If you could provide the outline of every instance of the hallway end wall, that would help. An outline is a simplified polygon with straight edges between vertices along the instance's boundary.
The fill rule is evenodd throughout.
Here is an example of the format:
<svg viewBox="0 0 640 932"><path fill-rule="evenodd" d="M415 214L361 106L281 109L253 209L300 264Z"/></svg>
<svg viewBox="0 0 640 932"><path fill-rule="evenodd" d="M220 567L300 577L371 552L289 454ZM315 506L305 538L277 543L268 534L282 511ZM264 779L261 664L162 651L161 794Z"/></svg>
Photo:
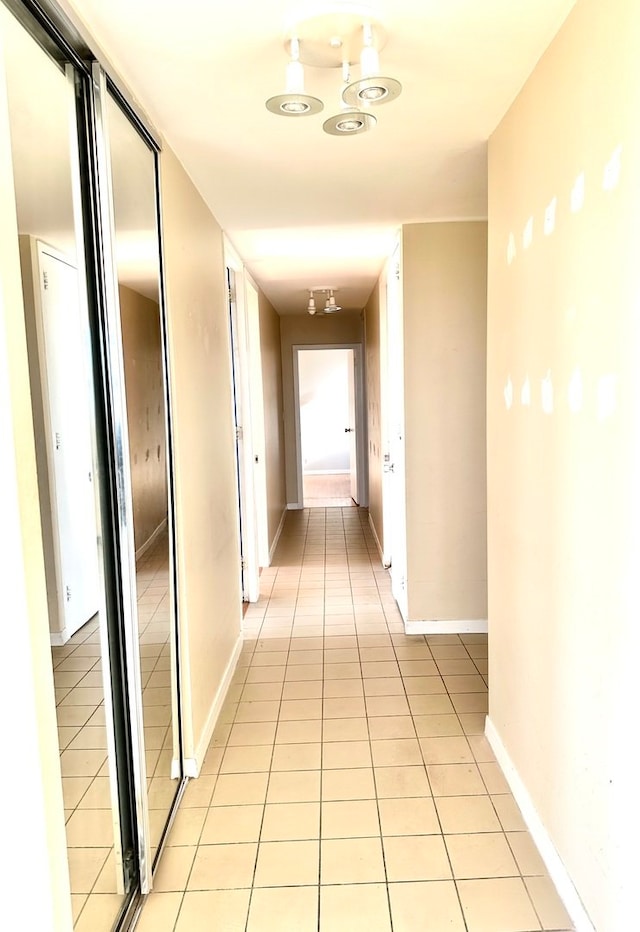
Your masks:
<svg viewBox="0 0 640 932"><path fill-rule="evenodd" d="M487 623L486 511L486 328L487 222L414 223L402 227L402 256L404 353L406 521L408 621Z"/></svg>
<svg viewBox="0 0 640 932"><path fill-rule="evenodd" d="M296 444L296 423L295 412L298 401L294 394L293 345L325 345L363 342L363 325L361 312L344 312L336 315L320 316L313 317L307 314L293 315L285 315L280 318L282 373L284 413L284 430L287 504L291 507L301 506L303 493L298 487Z"/></svg>
<svg viewBox="0 0 640 932"><path fill-rule="evenodd" d="M260 345L263 386L265 458L268 534L270 552L274 548L281 528L287 504L286 497L284 432L280 319L275 310L262 292L258 289L259 303Z"/></svg>
<svg viewBox="0 0 640 932"><path fill-rule="evenodd" d="M240 644L241 600L239 534L229 328L222 232L172 150L164 148L161 159L170 379L173 414L179 616L182 636L181 657L183 676L185 756L194 760L193 769L198 771L234 670Z"/></svg>
<svg viewBox="0 0 640 932"><path fill-rule="evenodd" d="M489 316L488 339L489 621L490 723L495 745L509 759L534 817L568 873L566 895L577 895L598 932L619 932L637 923L637 837L638 827L636 743L629 730L637 704L638 610L640 551L640 264L640 7L636 0L580 0L489 143Z"/></svg>

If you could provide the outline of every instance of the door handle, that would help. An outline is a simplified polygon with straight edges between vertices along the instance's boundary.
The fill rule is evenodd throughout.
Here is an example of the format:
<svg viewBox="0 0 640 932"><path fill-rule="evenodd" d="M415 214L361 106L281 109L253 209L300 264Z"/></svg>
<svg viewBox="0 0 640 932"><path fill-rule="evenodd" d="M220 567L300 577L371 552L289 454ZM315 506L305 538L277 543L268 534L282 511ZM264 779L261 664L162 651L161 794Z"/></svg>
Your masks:
<svg viewBox="0 0 640 932"><path fill-rule="evenodd" d="M383 465L383 471L386 473L394 473L394 464L390 463L386 463L384 464Z"/></svg>
<svg viewBox="0 0 640 932"><path fill-rule="evenodd" d="M352 428L345 428L344 431L346 433L354 432L354 429Z"/></svg>

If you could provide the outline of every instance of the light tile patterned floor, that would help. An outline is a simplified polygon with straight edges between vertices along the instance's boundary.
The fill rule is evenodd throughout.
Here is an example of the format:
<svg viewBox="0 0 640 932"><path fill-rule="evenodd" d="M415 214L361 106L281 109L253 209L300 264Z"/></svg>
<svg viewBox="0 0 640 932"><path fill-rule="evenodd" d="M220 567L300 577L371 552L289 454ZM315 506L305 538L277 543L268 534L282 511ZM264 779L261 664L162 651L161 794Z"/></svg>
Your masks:
<svg viewBox="0 0 640 932"><path fill-rule="evenodd" d="M390 590L388 573L381 568L363 509L349 508L290 511L273 566L262 574L262 598L246 614L246 643L238 671L199 779L189 785L137 932L424 932L526 932L570 929L570 922L553 889L483 734L486 705L487 644L484 635L406 637Z"/></svg>

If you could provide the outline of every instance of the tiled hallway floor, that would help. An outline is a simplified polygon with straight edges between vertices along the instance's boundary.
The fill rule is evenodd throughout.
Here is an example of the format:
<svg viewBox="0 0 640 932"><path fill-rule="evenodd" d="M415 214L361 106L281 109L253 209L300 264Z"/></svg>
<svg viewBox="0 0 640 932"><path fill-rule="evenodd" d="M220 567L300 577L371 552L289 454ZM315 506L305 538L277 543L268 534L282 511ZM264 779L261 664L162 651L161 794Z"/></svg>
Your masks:
<svg viewBox="0 0 640 932"><path fill-rule="evenodd" d="M485 635L406 637L362 508L290 511L273 566L262 574L262 596L245 617L246 642L235 680L199 779L189 784L137 932L427 932L525 932L570 929L570 922L553 889L483 734L487 696Z"/></svg>

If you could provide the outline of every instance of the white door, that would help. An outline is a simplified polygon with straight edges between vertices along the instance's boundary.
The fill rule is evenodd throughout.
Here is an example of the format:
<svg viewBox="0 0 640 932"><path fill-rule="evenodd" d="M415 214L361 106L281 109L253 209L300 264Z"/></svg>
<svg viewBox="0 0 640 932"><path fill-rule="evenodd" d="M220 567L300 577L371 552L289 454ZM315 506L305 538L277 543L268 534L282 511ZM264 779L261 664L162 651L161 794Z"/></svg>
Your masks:
<svg viewBox="0 0 640 932"><path fill-rule="evenodd" d="M387 402L388 460L384 463L385 476L383 494L390 505L384 509L385 521L389 520L392 591L404 620L407 620L407 585L405 457L404 422L404 381L402 296L400 244L396 249L388 264L386 304L387 388ZM387 538L387 528L385 523L385 542Z"/></svg>
<svg viewBox="0 0 640 932"><path fill-rule="evenodd" d="M80 312L77 272L64 258L43 244L38 242L38 258L41 307L41 364L44 383L45 413L48 429L48 455L50 470L58 599L62 640L66 640L97 612L99 603L99 588L92 450L90 423L91 388L85 364L87 349Z"/></svg>
<svg viewBox="0 0 640 932"><path fill-rule="evenodd" d="M358 468L356 415L355 366L356 362L354 351L349 349L347 367L347 387L349 423L344 429L348 433L349 441L350 483L350 496L356 504L360 504L360 497L358 483Z"/></svg>

